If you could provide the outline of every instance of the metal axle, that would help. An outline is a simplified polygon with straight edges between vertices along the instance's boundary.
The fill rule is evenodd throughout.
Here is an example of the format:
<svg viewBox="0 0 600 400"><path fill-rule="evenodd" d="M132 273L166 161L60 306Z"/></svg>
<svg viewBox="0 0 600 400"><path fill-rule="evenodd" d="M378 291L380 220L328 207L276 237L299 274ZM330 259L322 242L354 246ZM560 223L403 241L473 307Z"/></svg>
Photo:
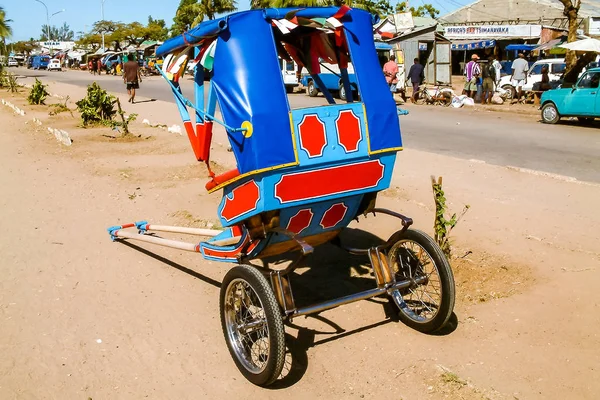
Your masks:
<svg viewBox="0 0 600 400"><path fill-rule="evenodd" d="M318 304L306 307L302 307L295 310L290 316L293 317L317 313L343 305L377 296L383 294L399 290L408 288L416 284L420 284L425 277L421 278L418 278L414 280L405 280L394 284L385 288L377 288L342 297L337 299L331 300Z"/></svg>

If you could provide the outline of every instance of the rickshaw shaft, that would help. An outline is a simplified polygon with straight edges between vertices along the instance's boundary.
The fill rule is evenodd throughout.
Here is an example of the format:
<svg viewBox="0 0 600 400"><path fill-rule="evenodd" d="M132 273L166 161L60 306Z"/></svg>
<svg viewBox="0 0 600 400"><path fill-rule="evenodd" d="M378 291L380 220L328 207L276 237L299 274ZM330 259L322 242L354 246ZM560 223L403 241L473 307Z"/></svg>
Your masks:
<svg viewBox="0 0 600 400"><path fill-rule="evenodd" d="M368 299L383 294L392 292L395 290L400 290L408 288L416 284L420 284L425 277L421 278L417 278L414 280L405 280L394 284L384 288L377 288L346 296L311 306L298 308L298 309L289 316L294 317L317 313L361 300Z"/></svg>

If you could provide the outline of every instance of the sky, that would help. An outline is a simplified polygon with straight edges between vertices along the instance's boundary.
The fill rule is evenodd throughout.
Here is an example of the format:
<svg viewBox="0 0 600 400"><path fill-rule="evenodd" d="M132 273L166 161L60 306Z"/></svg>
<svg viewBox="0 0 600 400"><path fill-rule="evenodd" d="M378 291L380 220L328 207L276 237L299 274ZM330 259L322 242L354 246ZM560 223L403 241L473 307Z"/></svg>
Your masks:
<svg viewBox="0 0 600 400"><path fill-rule="evenodd" d="M146 23L149 15L156 19L164 19L169 27L170 26L180 0L104 0L104 19L128 23L135 21ZM102 0L41 0L47 5L49 15L60 12L50 18L50 25L62 26L65 21L75 33L89 31L94 22L102 19L101 8ZM41 32L41 26L46 24L46 10L42 4L34 0L0 0L0 6L4 7L7 19L12 19L13 36L7 41L12 42L23 40L27 40L31 37L38 38ZM441 16L463 5L474 2L472 0L410 0L410 6L418 6L428 2L441 11ZM245 10L249 8L249 0L237 0L238 10ZM392 4L396 4L397 0L391 0Z"/></svg>

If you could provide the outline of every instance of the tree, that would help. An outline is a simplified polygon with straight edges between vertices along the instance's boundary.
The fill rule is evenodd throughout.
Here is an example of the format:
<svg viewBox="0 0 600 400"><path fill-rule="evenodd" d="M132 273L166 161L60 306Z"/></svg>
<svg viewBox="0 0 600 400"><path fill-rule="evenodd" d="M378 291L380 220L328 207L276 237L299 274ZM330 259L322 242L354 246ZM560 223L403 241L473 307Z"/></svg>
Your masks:
<svg viewBox="0 0 600 400"><path fill-rule="evenodd" d="M70 41L74 40L74 32L70 28L68 24L64 23L61 27L52 26L48 29L48 25L42 25L41 30L40 41L52 40L61 41ZM49 32L50 37L47 36Z"/></svg>
<svg viewBox="0 0 600 400"><path fill-rule="evenodd" d="M563 76L564 80L562 87L568 88L573 86L576 82L580 73L589 62L594 61L596 55L593 53L587 53L578 58L576 52L571 50L567 50L565 58L566 66L565 72ZM564 5L563 14L568 18L568 33L567 42L572 42L577 40L578 19L578 14L581 4L581 0L558 0Z"/></svg>
<svg viewBox="0 0 600 400"><path fill-rule="evenodd" d="M166 27L166 23L164 19L158 19L156 20L151 17L153 16L148 16L148 25L147 23L148 36L150 40L165 41L168 37L168 28Z"/></svg>
<svg viewBox="0 0 600 400"><path fill-rule="evenodd" d="M212 20L219 14L234 11L237 9L235 0L181 0L174 19L174 23L171 29L172 35L177 35L197 25L205 19Z"/></svg>
<svg viewBox="0 0 600 400"><path fill-rule="evenodd" d="M415 9L414 7L410 7L410 9L407 9L407 5L405 1L396 4L396 12L402 13L410 11L413 16L418 17L423 17L428 16L432 18L436 18L440 11L436 9L433 5L429 4L424 4Z"/></svg>
<svg viewBox="0 0 600 400"><path fill-rule="evenodd" d="M10 25L12 21L11 19L6 19L6 15L3 7L0 6L0 37L3 41L4 40L12 35L12 29Z"/></svg>
<svg viewBox="0 0 600 400"><path fill-rule="evenodd" d="M22 53L28 55L37 47L37 44L32 40L28 41L19 41L11 44L11 45L16 53Z"/></svg>

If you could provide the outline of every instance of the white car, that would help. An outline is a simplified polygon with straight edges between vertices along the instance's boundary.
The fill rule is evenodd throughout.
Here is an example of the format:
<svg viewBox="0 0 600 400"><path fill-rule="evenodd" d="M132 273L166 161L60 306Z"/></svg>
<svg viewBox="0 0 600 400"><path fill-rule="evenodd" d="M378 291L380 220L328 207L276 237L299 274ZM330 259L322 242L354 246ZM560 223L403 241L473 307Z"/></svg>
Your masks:
<svg viewBox="0 0 600 400"><path fill-rule="evenodd" d="M48 71L56 70L57 71L62 71L62 69L61 64L59 59L51 59L47 67Z"/></svg>
<svg viewBox="0 0 600 400"><path fill-rule="evenodd" d="M8 67L18 67L18 61L14 58L9 58L7 63Z"/></svg>
<svg viewBox="0 0 600 400"><path fill-rule="evenodd" d="M534 63L529 69L527 77L527 81L522 88L523 92L530 91L532 90L534 83L541 82L542 76L542 68L547 67L550 81L559 80L566 68L566 64L564 58L558 58L556 59L550 59L540 60ZM510 93L509 98L512 98L513 88L511 82L511 75L507 75L501 78L498 86Z"/></svg>

